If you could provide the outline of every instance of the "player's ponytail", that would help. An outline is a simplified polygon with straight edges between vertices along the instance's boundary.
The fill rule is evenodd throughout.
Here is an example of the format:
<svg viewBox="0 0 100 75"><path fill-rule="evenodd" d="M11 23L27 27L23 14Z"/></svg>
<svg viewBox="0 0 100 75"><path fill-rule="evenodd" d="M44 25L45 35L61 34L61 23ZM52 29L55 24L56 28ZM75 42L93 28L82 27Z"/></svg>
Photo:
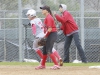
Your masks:
<svg viewBox="0 0 100 75"><path fill-rule="evenodd" d="M50 10L48 11L53 18L55 22L55 24L58 24L57 21L52 13L52 11Z"/></svg>
<svg viewBox="0 0 100 75"><path fill-rule="evenodd" d="M49 8L49 11L47 12L49 12L51 16L53 16L52 12Z"/></svg>

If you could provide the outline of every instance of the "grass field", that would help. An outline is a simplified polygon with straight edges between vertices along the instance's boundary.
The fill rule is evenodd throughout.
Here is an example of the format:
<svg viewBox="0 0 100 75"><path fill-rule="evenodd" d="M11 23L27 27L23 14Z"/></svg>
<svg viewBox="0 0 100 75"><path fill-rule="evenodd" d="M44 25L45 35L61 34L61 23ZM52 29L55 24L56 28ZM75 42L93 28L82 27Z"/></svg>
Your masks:
<svg viewBox="0 0 100 75"><path fill-rule="evenodd" d="M79 64L68 63L64 63L64 65L60 68L62 69L56 70L51 70L50 67L54 64L52 63L47 63L46 66L47 66L46 69L40 70L35 70L34 68L40 64L38 63L33 63L19 62L0 62L0 75L100 75L100 69L89 69L89 65L90 66L100 65L100 63L86 63L88 64L80 63L81 64L77 63Z"/></svg>

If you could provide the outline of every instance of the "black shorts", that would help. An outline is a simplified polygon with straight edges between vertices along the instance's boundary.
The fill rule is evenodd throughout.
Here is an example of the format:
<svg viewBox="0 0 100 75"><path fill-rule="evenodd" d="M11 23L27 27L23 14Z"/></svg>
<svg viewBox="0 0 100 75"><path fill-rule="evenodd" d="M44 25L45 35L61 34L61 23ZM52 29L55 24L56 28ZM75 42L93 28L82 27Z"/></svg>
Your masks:
<svg viewBox="0 0 100 75"><path fill-rule="evenodd" d="M52 53L52 49L55 41L56 41L57 37L57 32L51 32L47 38L46 44L43 48L43 54L45 55L49 53Z"/></svg>

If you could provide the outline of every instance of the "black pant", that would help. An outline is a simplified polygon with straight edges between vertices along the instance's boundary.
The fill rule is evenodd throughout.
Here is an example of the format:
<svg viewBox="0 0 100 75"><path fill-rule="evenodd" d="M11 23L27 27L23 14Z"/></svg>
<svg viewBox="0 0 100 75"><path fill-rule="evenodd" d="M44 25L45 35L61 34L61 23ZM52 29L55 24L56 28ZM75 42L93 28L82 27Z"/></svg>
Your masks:
<svg viewBox="0 0 100 75"><path fill-rule="evenodd" d="M57 37L57 32L51 32L47 38L46 44L43 48L43 53L44 55L51 54L52 53L52 49L55 41L56 41Z"/></svg>
<svg viewBox="0 0 100 75"><path fill-rule="evenodd" d="M66 36L64 47L64 62L69 62L69 48L71 44L72 40L72 37L74 39L76 47L77 47L79 54L81 58L82 62L86 62L86 57L84 52L80 43L78 32L75 33L69 36Z"/></svg>

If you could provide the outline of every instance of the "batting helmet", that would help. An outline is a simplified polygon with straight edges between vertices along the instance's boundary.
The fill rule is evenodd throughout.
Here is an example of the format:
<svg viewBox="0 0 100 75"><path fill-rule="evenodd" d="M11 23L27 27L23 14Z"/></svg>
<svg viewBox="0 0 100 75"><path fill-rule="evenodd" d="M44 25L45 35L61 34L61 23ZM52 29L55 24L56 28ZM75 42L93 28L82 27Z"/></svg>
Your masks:
<svg viewBox="0 0 100 75"><path fill-rule="evenodd" d="M29 15L33 17L34 16L36 16L36 11L32 9L31 9L27 11L26 15Z"/></svg>

